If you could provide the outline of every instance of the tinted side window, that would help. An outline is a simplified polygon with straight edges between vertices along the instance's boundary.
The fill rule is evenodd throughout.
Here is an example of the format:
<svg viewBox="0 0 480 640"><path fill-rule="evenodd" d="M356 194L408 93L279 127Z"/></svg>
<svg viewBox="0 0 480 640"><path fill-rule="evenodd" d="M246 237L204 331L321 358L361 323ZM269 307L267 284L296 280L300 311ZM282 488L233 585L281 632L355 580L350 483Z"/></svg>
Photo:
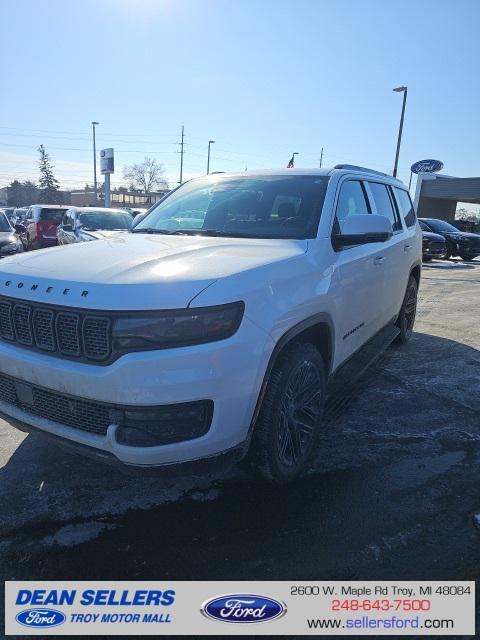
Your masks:
<svg viewBox="0 0 480 640"><path fill-rule="evenodd" d="M366 214L370 213L362 184L358 181L350 180L343 183L341 187L337 203L334 232L338 234L342 230L344 221L351 215Z"/></svg>
<svg viewBox="0 0 480 640"><path fill-rule="evenodd" d="M369 182L369 184L378 214L387 217L391 222L393 231L403 230L400 220L398 218L396 213L386 185L381 183L377 183Z"/></svg>
<svg viewBox="0 0 480 640"><path fill-rule="evenodd" d="M408 192L402 189L394 187L395 192L399 206L400 212L404 219L407 227L411 227L415 225L416 218L413 206Z"/></svg>

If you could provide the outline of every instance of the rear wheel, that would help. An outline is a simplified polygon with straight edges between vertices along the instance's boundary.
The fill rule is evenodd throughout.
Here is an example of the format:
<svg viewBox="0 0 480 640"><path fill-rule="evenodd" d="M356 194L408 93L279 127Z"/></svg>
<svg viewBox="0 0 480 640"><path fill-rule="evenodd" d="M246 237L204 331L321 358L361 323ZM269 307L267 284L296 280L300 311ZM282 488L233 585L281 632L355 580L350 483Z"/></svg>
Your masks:
<svg viewBox="0 0 480 640"><path fill-rule="evenodd" d="M411 276L408 283L403 303L396 324L400 330L400 334L397 336L396 341L401 344L405 344L411 337L415 320L417 303L418 287L416 279L412 276Z"/></svg>
<svg viewBox="0 0 480 640"><path fill-rule="evenodd" d="M269 379L265 395L253 435L250 449L245 462L250 469L268 481L281 484L292 480L305 471L320 434L325 398L326 379L324 363L321 354L312 344L293 343L285 348L274 367Z"/></svg>

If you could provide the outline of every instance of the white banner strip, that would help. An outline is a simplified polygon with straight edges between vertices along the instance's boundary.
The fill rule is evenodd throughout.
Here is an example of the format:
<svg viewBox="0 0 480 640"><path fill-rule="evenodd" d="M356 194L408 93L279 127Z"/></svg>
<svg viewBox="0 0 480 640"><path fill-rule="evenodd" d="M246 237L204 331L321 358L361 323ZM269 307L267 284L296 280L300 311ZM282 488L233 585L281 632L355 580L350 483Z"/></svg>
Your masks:
<svg viewBox="0 0 480 640"><path fill-rule="evenodd" d="M87 582L5 582L5 635L53 636L62 635L96 636L119 635L189 635L193 636L236 635L395 636L450 635L454 636L475 635L475 582L416 582L412 581L364 582L290 582L286 581L210 582L147 582Z"/></svg>

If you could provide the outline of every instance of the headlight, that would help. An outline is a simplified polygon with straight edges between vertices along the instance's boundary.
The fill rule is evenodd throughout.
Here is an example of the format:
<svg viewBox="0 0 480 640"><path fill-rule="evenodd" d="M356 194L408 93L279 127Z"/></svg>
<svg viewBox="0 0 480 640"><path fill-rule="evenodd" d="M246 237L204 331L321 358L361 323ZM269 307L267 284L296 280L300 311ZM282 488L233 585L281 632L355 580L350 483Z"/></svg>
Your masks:
<svg viewBox="0 0 480 640"><path fill-rule="evenodd" d="M151 312L145 314L141 313L115 319L112 328L113 346L114 350L123 351L148 350L177 347L220 340L230 337L237 331L243 316L244 308L244 302L235 302L230 304L192 309Z"/></svg>
<svg viewBox="0 0 480 640"><path fill-rule="evenodd" d="M6 253L11 253L17 250L18 246L18 245L17 241L10 241L2 246L0 249L1 254Z"/></svg>

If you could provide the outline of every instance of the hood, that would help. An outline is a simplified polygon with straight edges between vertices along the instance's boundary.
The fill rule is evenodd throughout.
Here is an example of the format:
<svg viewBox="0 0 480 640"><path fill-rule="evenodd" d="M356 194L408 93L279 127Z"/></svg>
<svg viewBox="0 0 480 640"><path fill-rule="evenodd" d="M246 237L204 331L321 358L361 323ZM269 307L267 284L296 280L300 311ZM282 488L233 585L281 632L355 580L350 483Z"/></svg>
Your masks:
<svg viewBox="0 0 480 640"><path fill-rule="evenodd" d="M4 295L56 304L94 309L146 309L185 308L195 296L218 279L304 254L308 246L307 240L272 240L153 235L122 233L113 238L62 246L30 252L2 260L0 264L0 295Z"/></svg>
<svg viewBox="0 0 480 640"><path fill-rule="evenodd" d="M428 239L434 241L438 241L445 242L445 238L441 235L436 233L424 231L422 231L422 235L423 239Z"/></svg>
<svg viewBox="0 0 480 640"><path fill-rule="evenodd" d="M89 230L85 229L80 231L79 235L82 239L93 240L97 239L114 238L119 235L123 234L128 233L128 230Z"/></svg>
<svg viewBox="0 0 480 640"><path fill-rule="evenodd" d="M12 242L16 242L16 236L15 236L13 231L7 231L5 232L0 232L0 247L1 247Z"/></svg>
<svg viewBox="0 0 480 640"><path fill-rule="evenodd" d="M467 232L463 232L459 230L458 232L450 232L446 234L445 235L453 237L460 240L462 239L466 239L475 240L479 242L480 242L480 234L473 233Z"/></svg>

